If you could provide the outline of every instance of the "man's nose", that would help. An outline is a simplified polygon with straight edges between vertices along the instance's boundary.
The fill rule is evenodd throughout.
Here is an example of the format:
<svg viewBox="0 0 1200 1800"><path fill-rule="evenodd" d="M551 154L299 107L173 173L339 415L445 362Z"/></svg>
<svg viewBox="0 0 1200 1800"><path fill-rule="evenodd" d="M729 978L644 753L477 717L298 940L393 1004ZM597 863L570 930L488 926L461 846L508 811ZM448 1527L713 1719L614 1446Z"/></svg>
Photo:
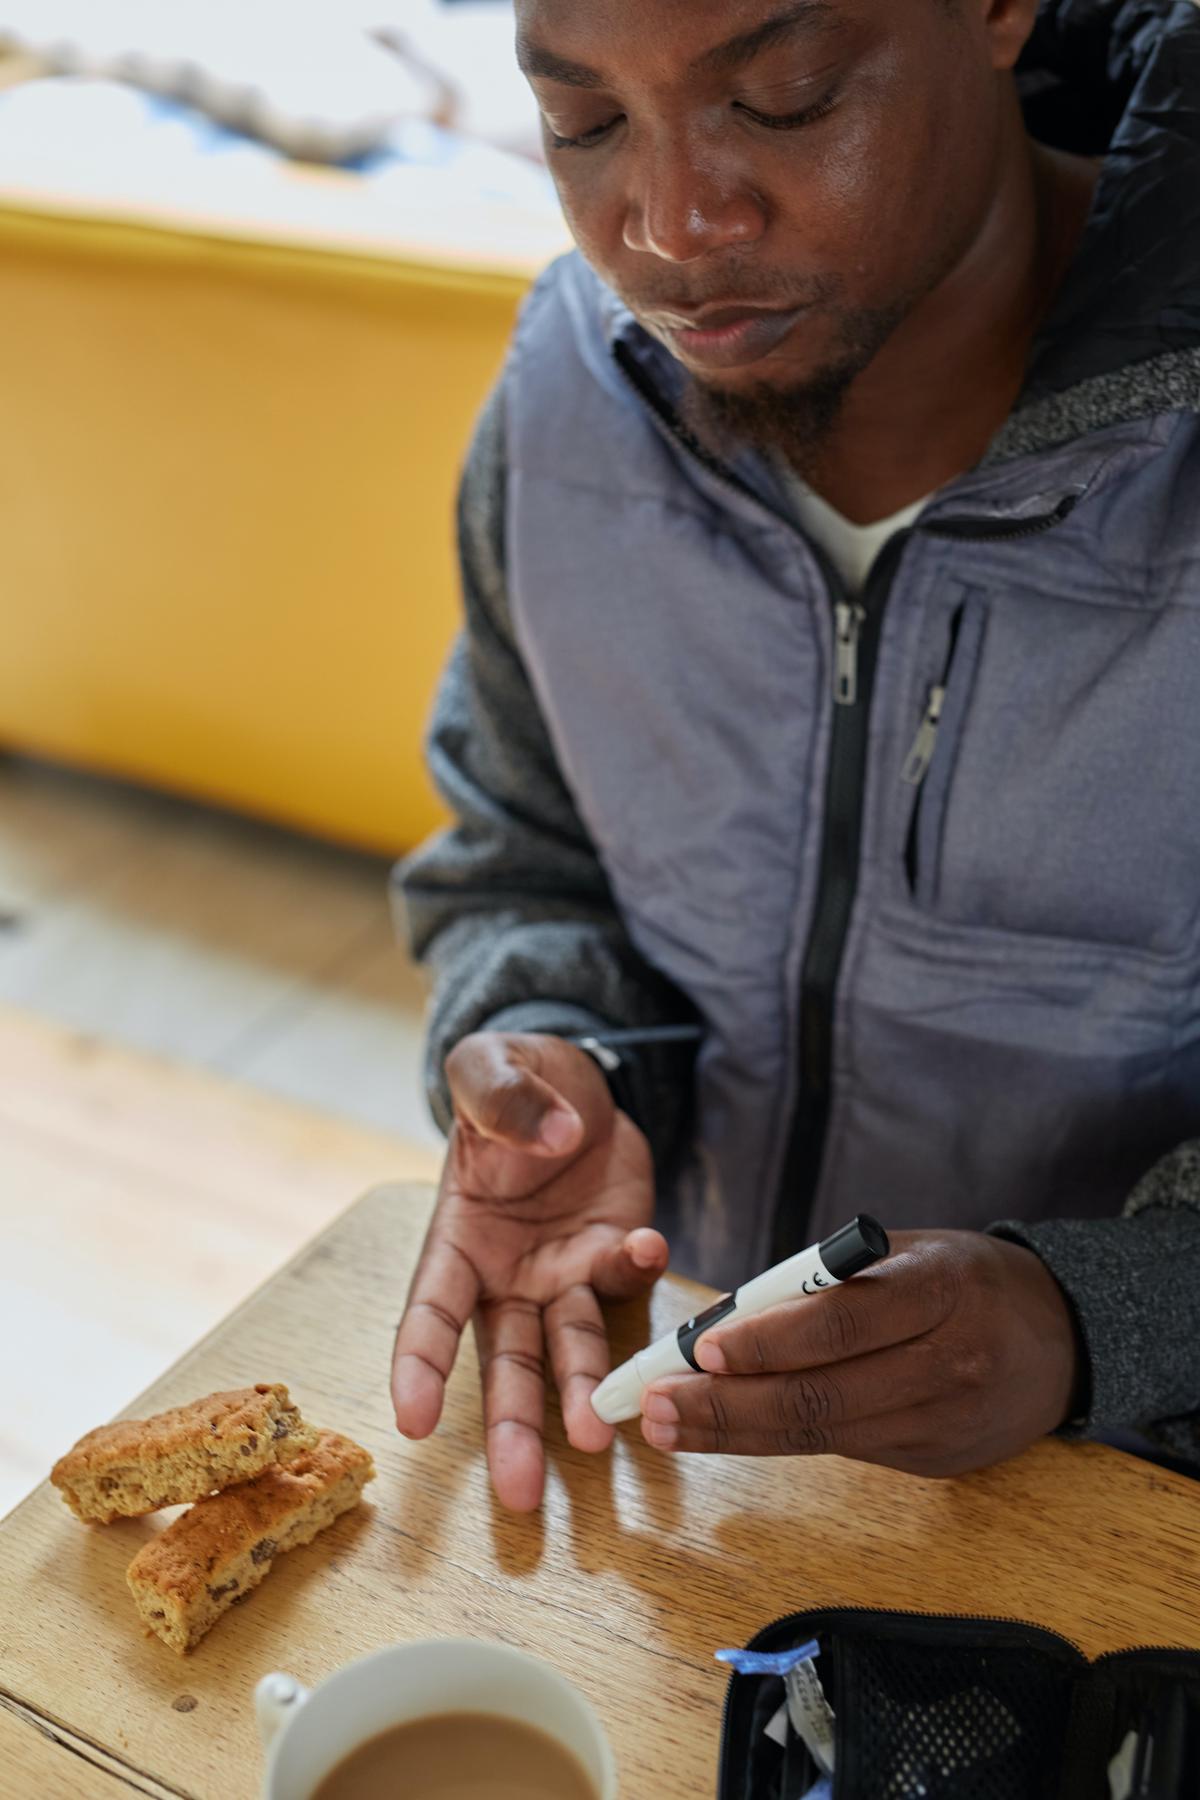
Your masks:
<svg viewBox="0 0 1200 1800"><path fill-rule="evenodd" d="M716 250L748 246L760 239L766 226L764 208L739 171L721 167L712 147L674 141L647 148L639 159L634 186L628 197L623 237L626 247L675 263L689 262Z"/></svg>

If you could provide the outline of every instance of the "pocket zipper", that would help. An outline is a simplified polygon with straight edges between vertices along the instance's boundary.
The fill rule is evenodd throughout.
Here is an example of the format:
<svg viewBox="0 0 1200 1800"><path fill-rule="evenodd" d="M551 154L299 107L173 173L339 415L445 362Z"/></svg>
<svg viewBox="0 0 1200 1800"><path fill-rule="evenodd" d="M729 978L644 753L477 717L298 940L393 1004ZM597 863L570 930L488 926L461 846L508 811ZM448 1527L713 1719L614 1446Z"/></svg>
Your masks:
<svg viewBox="0 0 1200 1800"><path fill-rule="evenodd" d="M915 737L901 770L901 780L913 790L912 810L904 852L904 861L910 893L916 895L918 828L923 801L923 787L935 755L966 607L961 603L950 617L947 647L940 676L929 688L925 710Z"/></svg>
<svg viewBox="0 0 1200 1800"><path fill-rule="evenodd" d="M941 717L947 690L943 683L930 688L927 708L902 769L902 779L906 783L917 788L922 783L932 761Z"/></svg>

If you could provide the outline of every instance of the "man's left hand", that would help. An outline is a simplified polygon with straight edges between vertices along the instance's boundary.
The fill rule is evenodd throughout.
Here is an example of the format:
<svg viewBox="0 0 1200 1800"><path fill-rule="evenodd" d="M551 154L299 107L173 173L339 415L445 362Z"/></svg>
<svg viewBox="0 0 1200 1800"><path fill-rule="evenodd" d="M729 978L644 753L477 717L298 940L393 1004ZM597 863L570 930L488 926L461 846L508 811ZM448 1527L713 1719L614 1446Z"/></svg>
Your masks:
<svg viewBox="0 0 1200 1800"><path fill-rule="evenodd" d="M709 1373L660 1380L643 1397L643 1432L648 1442L663 1450L747 1455L836 1454L924 1476L952 1476L1008 1458L1071 1417L1082 1355L1071 1310L1057 1283L1036 1255L1020 1246L978 1233L921 1231L892 1233L890 1258L838 1287L711 1330L697 1343L696 1358Z"/></svg>

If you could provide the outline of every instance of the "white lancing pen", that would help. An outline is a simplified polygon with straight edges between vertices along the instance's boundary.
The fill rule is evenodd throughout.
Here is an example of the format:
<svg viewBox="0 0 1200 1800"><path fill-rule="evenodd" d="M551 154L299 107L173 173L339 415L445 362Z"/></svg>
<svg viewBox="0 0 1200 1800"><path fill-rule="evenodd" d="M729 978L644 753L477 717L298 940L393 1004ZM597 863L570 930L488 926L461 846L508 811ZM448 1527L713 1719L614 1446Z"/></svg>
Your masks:
<svg viewBox="0 0 1200 1800"><path fill-rule="evenodd" d="M600 1420L614 1425L639 1416L643 1391L656 1381L671 1375L702 1372L694 1354L697 1340L714 1326L834 1287L888 1255L890 1247L886 1232L872 1217L860 1214L827 1238L763 1272L653 1344L613 1371L593 1392L590 1403Z"/></svg>

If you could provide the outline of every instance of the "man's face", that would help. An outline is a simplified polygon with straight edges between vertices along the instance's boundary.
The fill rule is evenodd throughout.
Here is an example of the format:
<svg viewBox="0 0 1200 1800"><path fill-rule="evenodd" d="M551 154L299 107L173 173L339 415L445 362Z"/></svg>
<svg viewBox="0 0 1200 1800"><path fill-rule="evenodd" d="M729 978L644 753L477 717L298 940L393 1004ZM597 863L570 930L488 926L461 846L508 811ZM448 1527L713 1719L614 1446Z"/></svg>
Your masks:
<svg viewBox="0 0 1200 1800"><path fill-rule="evenodd" d="M981 228L996 181L1001 94L984 5L974 0L518 0L519 53L543 112L548 159L573 233L585 257L645 326L711 392L728 397L804 392L845 367L864 368L901 319L953 269Z"/></svg>

